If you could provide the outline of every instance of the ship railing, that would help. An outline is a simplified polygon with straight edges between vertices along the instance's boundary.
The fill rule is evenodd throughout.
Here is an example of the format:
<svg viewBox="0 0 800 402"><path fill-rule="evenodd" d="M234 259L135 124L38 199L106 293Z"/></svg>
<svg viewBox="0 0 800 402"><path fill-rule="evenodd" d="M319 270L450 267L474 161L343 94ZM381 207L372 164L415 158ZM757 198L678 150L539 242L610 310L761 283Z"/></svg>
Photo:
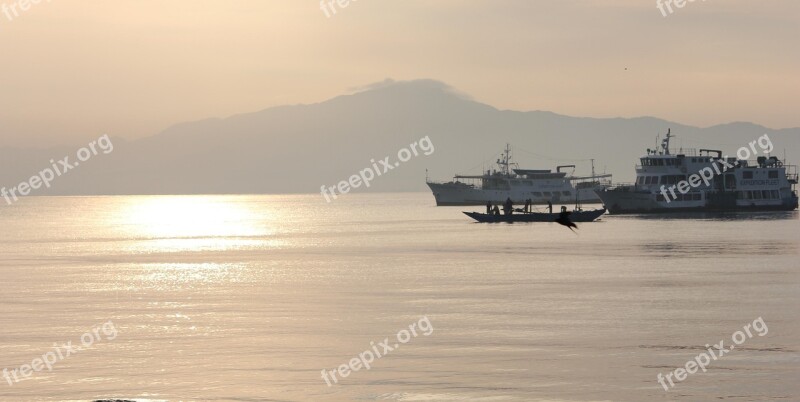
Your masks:
<svg viewBox="0 0 800 402"><path fill-rule="evenodd" d="M598 180L592 180L576 181L573 186L577 189L583 189L597 187L605 188L610 187L613 185L612 181L607 179L602 179Z"/></svg>
<svg viewBox="0 0 800 402"><path fill-rule="evenodd" d="M786 172L787 174L791 173L796 174L797 172L797 165L787 164L785 160L777 159L775 160L779 163L775 164L770 164L770 159L765 160L768 162L764 167L770 168L771 167L781 167L786 168ZM741 163L743 162L747 164L748 167L762 167L758 159L746 159L748 160L736 159Z"/></svg>
<svg viewBox="0 0 800 402"><path fill-rule="evenodd" d="M678 170L685 170L686 166L684 165L680 166L676 166L644 166L648 171L657 172L663 172L667 173L672 172ZM641 171L643 169L643 165L637 164L636 163L635 168L637 171Z"/></svg>
<svg viewBox="0 0 800 402"><path fill-rule="evenodd" d="M682 155L692 157L700 156L698 149L694 148L669 148L669 154L673 156ZM650 149L651 153L649 155L661 155L661 149L656 150L656 153L652 153L654 150Z"/></svg>
<svg viewBox="0 0 800 402"><path fill-rule="evenodd" d="M675 155L681 155L693 157L699 156L699 153L697 149L693 148L679 148L677 149L672 149L670 150L670 154Z"/></svg>
<svg viewBox="0 0 800 402"><path fill-rule="evenodd" d="M628 191L637 189L637 185L636 183L620 182L615 182L605 188L605 191Z"/></svg>
<svg viewBox="0 0 800 402"><path fill-rule="evenodd" d="M784 165L784 166L786 170L786 176L788 181L792 184L798 184L798 169L797 165Z"/></svg>
<svg viewBox="0 0 800 402"><path fill-rule="evenodd" d="M431 180L430 179L426 180L427 185L428 184L448 185L461 185L467 187L473 187L477 186L473 183L469 183L464 181L469 180L470 179L456 179L448 181L440 180Z"/></svg>

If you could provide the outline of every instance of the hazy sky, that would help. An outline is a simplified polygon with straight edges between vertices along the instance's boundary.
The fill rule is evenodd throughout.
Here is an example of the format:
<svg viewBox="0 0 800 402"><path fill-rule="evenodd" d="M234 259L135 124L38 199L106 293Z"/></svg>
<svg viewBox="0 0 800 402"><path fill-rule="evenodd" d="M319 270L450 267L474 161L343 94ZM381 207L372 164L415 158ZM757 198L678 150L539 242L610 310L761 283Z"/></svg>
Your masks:
<svg viewBox="0 0 800 402"><path fill-rule="evenodd" d="M546 1L356 0L327 19L317 1L285 0L44 0L10 20L0 11L0 146L64 144L97 137L103 133L130 138L149 136L177 122L255 111L276 105L317 102L390 77L396 79L433 78L447 83L481 101L503 109L546 110L577 116L608 117L649 115L702 126L735 121L751 121L775 128L800 126L800 45L800 1L696 0L664 18L653 0L550 0ZM13 5L20 0L0 0L0 5Z"/></svg>

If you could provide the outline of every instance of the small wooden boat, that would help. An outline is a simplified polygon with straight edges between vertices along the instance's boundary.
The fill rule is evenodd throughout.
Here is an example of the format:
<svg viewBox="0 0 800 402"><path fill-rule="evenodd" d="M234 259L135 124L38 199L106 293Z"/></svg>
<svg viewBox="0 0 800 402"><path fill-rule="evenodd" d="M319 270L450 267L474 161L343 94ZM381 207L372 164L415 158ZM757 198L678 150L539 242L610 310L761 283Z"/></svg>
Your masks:
<svg viewBox="0 0 800 402"><path fill-rule="evenodd" d="M561 213L535 212L515 212L509 215L499 215L474 212L463 212L463 213L481 223L493 223L506 222L510 223L517 222L555 222L560 217ZM591 222L597 219L605 213L606 208L591 210L576 210L567 212L570 220L574 222Z"/></svg>

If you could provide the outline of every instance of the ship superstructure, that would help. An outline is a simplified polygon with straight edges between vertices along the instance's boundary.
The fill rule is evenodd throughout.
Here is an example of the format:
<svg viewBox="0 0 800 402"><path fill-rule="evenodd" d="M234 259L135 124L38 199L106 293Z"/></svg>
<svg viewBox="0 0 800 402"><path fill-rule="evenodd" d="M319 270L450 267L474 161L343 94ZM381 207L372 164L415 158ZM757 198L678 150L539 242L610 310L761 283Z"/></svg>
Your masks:
<svg viewBox="0 0 800 402"><path fill-rule="evenodd" d="M554 204L585 203L600 203L596 192L610 185L611 174L595 174L593 166L591 176L579 177L570 175L567 170L574 169L576 165L567 165L557 166L556 171L541 169L522 169L511 161L511 149L508 144L505 150L496 163L497 169L484 171L482 175L455 175L451 182L438 182L426 181L436 200L437 206L460 205L483 205L487 203L502 204L509 198L516 204L521 204L530 199L533 204L545 204L549 202Z"/></svg>
<svg viewBox="0 0 800 402"><path fill-rule="evenodd" d="M798 196L795 187L798 182L797 166L788 165L774 156L758 156L755 161L743 160L733 157L723 157L721 151L705 149L681 149L676 152L670 150L670 139L674 137L669 130L659 149L649 150L636 167L636 183L609 187L598 193L610 214L675 212L682 211L742 211L793 210L798 208Z"/></svg>

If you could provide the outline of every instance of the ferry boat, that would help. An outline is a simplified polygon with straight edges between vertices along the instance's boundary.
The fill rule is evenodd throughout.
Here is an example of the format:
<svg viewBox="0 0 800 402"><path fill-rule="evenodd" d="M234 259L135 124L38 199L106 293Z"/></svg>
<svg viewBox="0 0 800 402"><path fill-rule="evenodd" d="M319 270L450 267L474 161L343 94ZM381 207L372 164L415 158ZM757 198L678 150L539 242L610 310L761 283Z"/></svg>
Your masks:
<svg viewBox="0 0 800 402"><path fill-rule="evenodd" d="M670 139L674 137L669 130L661 145L661 149L649 150L636 167L636 183L609 187L597 193L611 214L677 212L754 211L768 211L772 210L789 211L798 209L798 195L795 187L798 182L797 166L788 165L774 156L759 156L756 161L740 160L734 157L723 157L720 150L707 150L681 149L675 154L669 147ZM710 167L715 173L709 180L692 182L691 177Z"/></svg>
<svg viewBox="0 0 800 402"><path fill-rule="evenodd" d="M597 203L601 202L596 192L611 185L611 174L595 174L592 159L592 175L584 177L572 176L562 169L575 168L575 165L557 166L556 171L546 170L520 169L517 164L511 162L511 150L508 144L501 157L497 161L498 169L490 170L481 175L455 175L451 182L430 182L426 177L426 182L433 193L437 206L451 206L501 204L510 198L515 204L522 204L529 198L533 204Z"/></svg>

